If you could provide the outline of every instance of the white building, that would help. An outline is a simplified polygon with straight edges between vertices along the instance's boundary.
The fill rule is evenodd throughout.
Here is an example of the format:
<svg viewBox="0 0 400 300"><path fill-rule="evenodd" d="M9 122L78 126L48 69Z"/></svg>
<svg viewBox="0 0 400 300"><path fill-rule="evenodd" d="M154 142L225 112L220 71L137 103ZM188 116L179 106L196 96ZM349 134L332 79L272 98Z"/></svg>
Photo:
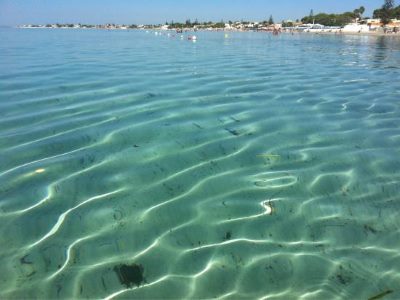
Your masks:
<svg viewBox="0 0 400 300"><path fill-rule="evenodd" d="M225 23L225 30L232 30L233 28L229 23Z"/></svg>
<svg viewBox="0 0 400 300"><path fill-rule="evenodd" d="M367 25L354 23L350 23L352 24L345 25L343 29L342 28L342 32L353 33L361 33L368 32L370 31L370 27Z"/></svg>

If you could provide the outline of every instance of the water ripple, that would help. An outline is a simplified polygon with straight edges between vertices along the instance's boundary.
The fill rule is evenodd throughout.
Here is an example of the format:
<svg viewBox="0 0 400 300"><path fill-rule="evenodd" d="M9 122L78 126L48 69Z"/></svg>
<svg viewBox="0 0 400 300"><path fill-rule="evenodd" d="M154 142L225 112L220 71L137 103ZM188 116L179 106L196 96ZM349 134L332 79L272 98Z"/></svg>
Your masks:
<svg viewBox="0 0 400 300"><path fill-rule="evenodd" d="M0 249L0 297L10 299L29 298L178 299L294 299L369 298L383 294L388 298L398 298L400 225L396 213L400 208L399 148L400 144L398 90L394 83L399 74L400 45L396 39L361 36L286 34L275 37L266 33L246 33L198 32L198 41L194 43L168 32L73 30L9 30L0 30L5 42L0 45L5 58L0 63L0 244L8 246ZM115 270L123 265L136 274L122 275Z"/></svg>

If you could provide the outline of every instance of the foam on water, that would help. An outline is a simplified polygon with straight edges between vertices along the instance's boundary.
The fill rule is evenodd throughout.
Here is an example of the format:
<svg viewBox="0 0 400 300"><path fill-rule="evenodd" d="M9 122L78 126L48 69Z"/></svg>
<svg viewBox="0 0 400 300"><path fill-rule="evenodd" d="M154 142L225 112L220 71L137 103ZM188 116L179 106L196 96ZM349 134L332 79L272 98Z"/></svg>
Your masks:
<svg viewBox="0 0 400 300"><path fill-rule="evenodd" d="M0 298L135 298L139 299L174 298L329 299L333 298L366 299L379 295L388 299L400 298L399 221L398 215L400 187L400 84L400 40L383 37L283 35L277 37L264 33L231 33L227 40L222 33L198 33L196 43L171 35L147 33L142 31L50 30L1 29L0 54ZM114 268L122 265L143 268L143 282L126 287Z"/></svg>

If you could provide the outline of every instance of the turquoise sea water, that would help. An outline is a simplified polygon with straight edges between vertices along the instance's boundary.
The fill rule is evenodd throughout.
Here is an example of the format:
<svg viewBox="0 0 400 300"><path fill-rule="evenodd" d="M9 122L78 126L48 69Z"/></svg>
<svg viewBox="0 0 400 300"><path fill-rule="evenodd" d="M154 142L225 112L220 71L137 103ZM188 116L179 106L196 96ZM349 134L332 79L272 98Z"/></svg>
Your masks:
<svg viewBox="0 0 400 300"><path fill-rule="evenodd" d="M400 299L400 83L400 39L383 37L295 35L272 36L265 33L233 33L224 39L224 33L198 33L198 42L141 31L46 30L1 29L0 37L0 299L126 298L145 299L163 298L280 299L366 299L379 295L387 299ZM136 271L134 283L124 284L120 269L125 265Z"/></svg>

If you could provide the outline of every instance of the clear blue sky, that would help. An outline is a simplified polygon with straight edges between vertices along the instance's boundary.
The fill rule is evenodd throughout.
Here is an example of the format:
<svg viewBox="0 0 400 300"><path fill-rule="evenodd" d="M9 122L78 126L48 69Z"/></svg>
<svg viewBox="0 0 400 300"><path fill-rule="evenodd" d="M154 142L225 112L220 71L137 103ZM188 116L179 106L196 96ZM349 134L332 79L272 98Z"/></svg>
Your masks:
<svg viewBox="0 0 400 300"><path fill-rule="evenodd" d="M51 23L88 23L92 24L105 23L126 23L133 24L163 23L167 21L183 21L187 19L203 21L236 20L267 20L271 14L276 22L285 19L297 19L309 14L312 8L314 13L323 12L330 12L335 13L353 10L361 5L366 8L365 16L371 16L374 9L382 6L384 0L258 0L0 0L0 25L14 25L32 23L36 24Z"/></svg>

